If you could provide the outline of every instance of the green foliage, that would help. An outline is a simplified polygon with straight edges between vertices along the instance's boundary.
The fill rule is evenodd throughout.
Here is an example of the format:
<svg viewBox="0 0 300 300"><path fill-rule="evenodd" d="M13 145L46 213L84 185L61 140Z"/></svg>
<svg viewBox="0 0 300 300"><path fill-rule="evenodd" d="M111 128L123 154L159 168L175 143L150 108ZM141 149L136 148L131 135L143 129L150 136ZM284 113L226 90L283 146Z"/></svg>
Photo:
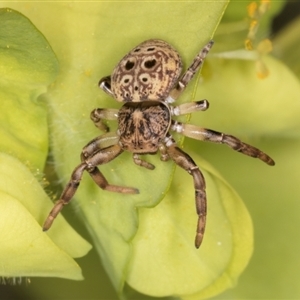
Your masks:
<svg viewBox="0 0 300 300"><path fill-rule="evenodd" d="M0 176L2 179L0 182L0 202L1 212L0 225L1 229L0 234L1 241L0 254L3 259L0 270L1 277L24 277L45 276L49 277L53 276L73 279L76 280L82 279L81 271L78 265L71 257L79 257L86 254L90 247L61 217L58 221L62 229L60 230L61 238L53 231L49 236L43 233L39 224L45 217L44 210L51 208L51 203L39 183L30 171L16 159L9 155L2 153L0 155ZM72 247L76 243L76 248Z"/></svg>
<svg viewBox="0 0 300 300"><path fill-rule="evenodd" d="M198 50L211 38L225 7L225 3L197 3L197 11L207 11L212 17L199 19L196 13L190 16L191 21L183 31L180 26L185 20L186 13L192 11L195 4L145 3L137 5L134 11L130 5L117 3L118 7L117 11L113 9L114 4L101 3L96 11L106 11L106 15L99 18L97 13L91 17L87 12L81 15L82 25L79 32L74 30L73 24L77 21L77 14L69 14L70 22L64 26L72 37L76 32L76 39L71 39L68 50L61 44L54 43L58 53L67 60L62 64L60 76L48 94L50 106L52 139L53 150L55 161L64 163L57 163L58 173L65 178L69 176L70 172L79 162L78 155L85 144L92 138L100 134L89 119L89 112L96 107L119 107L117 103L96 89L96 84L101 76L109 75L117 61L136 45L147 38L160 38L166 40L179 48L184 57L185 61L190 61ZM135 242L139 244L136 233L142 219L138 217L138 207L154 207L163 199L169 188L174 171L174 166L171 162L167 163L161 162L157 156L145 158L156 166L155 171L149 171L134 165L130 154L125 153L107 165L101 166L101 170L109 182L120 185L133 186L139 189L140 195L126 195L103 192L85 175L76 196L81 216L93 239L94 244L101 258L105 268L116 289L121 295L125 281L131 276L130 267ZM101 28L111 28L111 18L115 19L114 28L123 28L115 35L113 42L110 31L101 30ZM192 85L181 101L189 101ZM191 237L189 250L186 255L191 251L195 251ZM196 212L192 220L194 225L191 233L194 233L196 222ZM158 242L162 243L166 238L161 236L157 233ZM145 14L151 15L151 24L144 18ZM163 291L163 295L173 295L175 291ZM225 267L220 265L220 270L215 271L218 275ZM201 28L201 34L196 32L193 28ZM173 12L167 16L165 14L170 8ZM141 269L133 276L140 276ZM187 184L192 190L192 181ZM190 203L193 208L194 195ZM149 257L144 257L142 261L147 261ZM149 282L148 289L154 287ZM122 38L125 31L127 38ZM80 5L73 8L79 10ZM81 43L84 37L86 43ZM162 27L169 28L163 31ZM76 82L78 87L73 88ZM198 256L202 252L196 252ZM197 269L201 269L200 263ZM139 27L135 26L138 21ZM108 124L113 127L114 123Z"/></svg>
<svg viewBox="0 0 300 300"><path fill-rule="evenodd" d="M0 56L1 60L0 73L0 96L1 102L0 125L1 138L0 145L0 191L1 195L0 208L1 229L0 233L1 243L0 252L2 259L0 273L2 277L51 276L72 278L77 280L82 279L81 270L72 257L78 257L86 254L90 247L61 217L59 222L68 239L56 236L50 238L42 232L39 223L42 222L51 206L51 202L43 190L37 178L44 167L48 149L48 135L47 112L46 107L39 101L38 96L46 91L47 86L53 81L58 72L58 62L50 46L43 36L33 25L29 20L19 13L10 9L0 9ZM28 166L33 170L34 176L30 171ZM73 249L74 242L78 248ZM50 237L56 233L52 232Z"/></svg>
<svg viewBox="0 0 300 300"><path fill-rule="evenodd" d="M180 295L187 300L207 298L216 295L221 291L235 285L239 275L244 269L252 253L252 223L249 215L240 198L210 165L192 152L192 157L197 157L197 161L203 171L206 181L209 202L207 228L205 237L205 241L199 251L192 246L195 229L195 209L192 203L194 196L194 190L186 188L192 183L189 175L182 174L182 170L176 170L170 190L161 202L155 207L151 209L145 208L139 210L140 222L138 232L133 241L133 252L130 265L128 283L138 291L155 296ZM185 280L188 274L189 280Z"/></svg>
<svg viewBox="0 0 300 300"><path fill-rule="evenodd" d="M277 192L271 193L274 188L268 181L268 176L275 172L272 180L278 188L283 180L277 170L282 170L283 155L271 145L279 145L278 139L299 138L299 79L278 59L266 54L259 43L268 32L273 16L280 11L282 4L275 3L258 21L261 25L253 41L254 51L242 49L251 22L247 16L247 2L232 1L226 10L224 21L218 26L228 2L172 2L108 2L66 3L45 1L33 4L16 3L12 6L29 17L47 38L51 46L27 18L10 9L0 9L0 99L6 113L0 113L0 127L1 133L0 150L6 153L0 155L0 177L7 179L0 184L2 240L7 241L0 251L7 264L0 274L5 277L20 276L50 276L78 279L82 278L79 267L71 258L84 255L90 247L67 224L60 215L47 235L39 229L51 206L50 201L24 163L37 175L44 167L48 145L48 129L51 136L51 148L58 177L66 184L73 169L80 161L79 155L83 146L90 140L100 134L89 119L90 110L97 107L121 107L118 103L97 89L97 83L101 77L108 75L121 58L138 43L151 38L159 38L167 41L179 50L186 66L203 45L214 36L216 44L205 63L201 76L201 87L195 79L178 101L183 102L207 98L211 105L207 112L195 114L190 123L237 135L245 141L260 147L273 157L279 166L272 169L260 163L222 148L219 153L216 147L185 139L184 148L201 167L207 182L208 206L208 224L203 244L199 250L194 249L193 243L197 217L194 205L194 192L191 177L182 170L176 170L171 162L161 162L158 156L144 157L157 167L153 172L134 165L130 153L125 153L107 165L101 166L101 170L109 182L119 185L132 186L139 189L140 195L124 195L101 191L86 174L72 203L89 232L94 246L119 297L124 297L124 285L127 293L141 299L151 299L150 296L173 297L190 300L212 297L233 286L248 263L253 250L253 234L252 221L241 199L219 173L203 159L202 155L219 164L223 174L232 181L248 204L256 212L267 203L274 209L266 212L278 216L278 206L270 204L269 197L279 202ZM242 282L228 297L237 299L257 296L247 287L257 275L248 276L247 284ZM101 273L93 261L93 289L86 290L86 298L91 297L102 281ZM265 239L257 235L255 241L260 253L253 252L258 265L262 265ZM294 53L292 46L282 47L289 67L294 65L287 59ZM265 224L254 218L258 233ZM13 259L26 252L27 262ZM277 284L274 294L267 294L271 299L281 293ZM265 79L257 76L260 69L267 70ZM289 45L297 45L298 40L289 38ZM58 76L58 64L52 48L61 64ZM263 277L254 287L264 285ZM269 291L272 282L265 280ZM281 46L286 41L282 35ZM242 188L249 185L247 192ZM109 126L116 128L112 121Z"/></svg>
<svg viewBox="0 0 300 300"><path fill-rule="evenodd" d="M47 112L43 104L36 101L37 97L42 93L46 91L47 86L53 81L58 72L58 62L50 46L43 36L34 26L29 20L13 10L7 9L1 9L0 14L0 20L1 24L0 29L0 94L1 100L0 129L1 137L0 146L1 150L19 157L22 161L26 161L34 167L42 169L44 165L47 154L48 147Z"/></svg>

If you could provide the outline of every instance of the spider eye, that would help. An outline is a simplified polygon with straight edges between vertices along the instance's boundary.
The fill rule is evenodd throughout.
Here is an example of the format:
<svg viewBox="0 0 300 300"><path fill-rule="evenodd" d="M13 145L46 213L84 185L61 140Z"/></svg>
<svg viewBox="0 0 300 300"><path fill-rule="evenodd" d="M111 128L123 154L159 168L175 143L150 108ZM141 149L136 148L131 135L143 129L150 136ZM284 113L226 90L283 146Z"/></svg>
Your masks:
<svg viewBox="0 0 300 300"><path fill-rule="evenodd" d="M156 64L156 60L154 58L153 60L149 60L144 63L145 68L149 69L153 68Z"/></svg>
<svg viewBox="0 0 300 300"><path fill-rule="evenodd" d="M150 47L152 48L147 48L147 50L148 52L156 50L155 49L155 47Z"/></svg>

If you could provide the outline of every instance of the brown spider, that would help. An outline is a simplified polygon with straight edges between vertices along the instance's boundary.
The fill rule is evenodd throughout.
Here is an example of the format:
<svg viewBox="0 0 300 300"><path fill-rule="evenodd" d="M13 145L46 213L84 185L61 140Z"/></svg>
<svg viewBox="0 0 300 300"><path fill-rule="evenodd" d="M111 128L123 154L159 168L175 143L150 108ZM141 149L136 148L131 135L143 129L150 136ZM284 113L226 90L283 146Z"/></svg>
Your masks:
<svg viewBox="0 0 300 300"><path fill-rule="evenodd" d="M179 79L182 69L181 59L177 51L164 41L155 39L143 42L127 54L118 64L111 75L100 80L99 87L119 102L126 102L120 109L96 109L91 112L91 119L98 128L107 132L88 143L83 149L81 156L81 164L75 168L68 183L59 199L54 206L44 224L43 231L48 230L64 205L68 204L74 195L78 187L84 171L88 172L96 184L101 188L109 191L130 194L140 193L137 188L117 186L109 184L97 166L102 165L109 162L126 150L133 153L133 160L135 164L153 170L153 165L141 159L140 155L160 152L162 161L172 160L191 175L194 181L196 208L198 216L195 244L196 248L200 247L204 234L206 222L206 203L205 180L200 170L191 157L177 146L169 131L174 131L194 139L226 144L234 150L250 156L258 158L271 166L276 163L266 154L258 149L242 142L233 136L173 120L172 117L191 113L197 111L205 111L208 107L208 100L203 100L174 106L170 105L177 99L200 68L207 54L213 45L213 41L209 42L196 56L187 70ZM108 132L109 128L101 121L104 120L117 120L119 129L115 132Z"/></svg>

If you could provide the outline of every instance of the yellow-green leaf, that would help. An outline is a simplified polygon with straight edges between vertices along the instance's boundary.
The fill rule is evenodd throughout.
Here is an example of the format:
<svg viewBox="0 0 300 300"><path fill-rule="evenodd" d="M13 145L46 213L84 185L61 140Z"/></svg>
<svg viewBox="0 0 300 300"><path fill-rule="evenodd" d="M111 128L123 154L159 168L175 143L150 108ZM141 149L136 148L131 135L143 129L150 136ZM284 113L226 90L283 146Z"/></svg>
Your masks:
<svg viewBox="0 0 300 300"><path fill-rule="evenodd" d="M46 91L46 87L53 81L58 71L58 63L56 57L47 41L44 37L27 18L18 12L7 8L0 8L0 101L1 105L0 120L0 149L17 157L24 162L26 162L33 168L43 169L47 155L48 149L48 136L47 113L44 105L41 101L37 100L38 96Z"/></svg>
<svg viewBox="0 0 300 300"><path fill-rule="evenodd" d="M59 238L53 232L48 235L41 230L41 225L52 204L39 183L27 168L16 159L6 154L0 153L0 235L1 244L0 251L0 255L2 259L0 270L0 276L5 277L23 277L46 276L50 277L54 276L78 280L82 279L81 270L77 263L71 257L79 257L85 255L90 248L89 244L82 239L61 217L57 220L61 237Z"/></svg>
<svg viewBox="0 0 300 300"><path fill-rule="evenodd" d="M205 97L210 102L210 106L209 110L200 115L194 114L191 122L200 126L212 128L224 132L238 135L242 138L244 136L261 136L265 135L299 137L299 132L294 130L300 126L300 119L299 117L300 105L299 97L300 93L300 83L294 74L281 62L270 56L266 56L262 58L269 70L269 74L264 80L257 77L255 66L255 61L248 61L236 59L225 60L212 57L206 61L203 71L204 77L202 86L197 90L196 97L200 99ZM285 84L282 84L282 78L285 78Z"/></svg>
<svg viewBox="0 0 300 300"><path fill-rule="evenodd" d="M84 256L91 247L60 217L58 221L62 227L64 234L55 237L55 230L48 235L43 233L40 225L44 220L51 207L52 203L43 190L41 185L27 167L38 177L42 178L41 171L44 167L46 158L48 154L48 135L47 112L45 105L37 98L46 91L47 87L54 79L58 71L58 62L50 46L44 37L28 19L18 12L11 9L3 8L0 12L0 98L1 103L0 122L0 148L1 152L0 159L0 200L1 240L0 253L2 260L0 271L0 276L6 277L41 276L54 276L75 279L82 279L81 270L72 257ZM49 238L54 235L53 239Z"/></svg>
<svg viewBox="0 0 300 300"><path fill-rule="evenodd" d="M203 170L207 186L208 208L207 227L203 243L198 251L193 245L197 219L194 202L194 191L192 185L192 178L181 170L176 170L170 190L163 200L154 208L150 209L144 208L139 210L140 222L138 232L133 241L133 253L130 266L128 282L130 286L142 293L158 297L174 295L179 295L183 299L203 299L213 296L234 285L238 277L247 264L252 254L253 242L253 231L250 217L240 198L216 172L213 168L193 152L192 156Z"/></svg>
<svg viewBox="0 0 300 300"><path fill-rule="evenodd" d="M101 77L109 75L120 59L132 48L146 39L155 38L164 39L178 49L182 56L185 64L189 63L197 52L211 39L226 6L227 2L137 2L133 3L121 2L96 2L67 4L63 3L37 4L40 10L38 16L32 11L28 11L34 20L43 26L43 30L58 56L61 63L61 70L59 78L51 88L47 96L50 104L51 131L54 157L59 175L66 182L75 166L80 163L79 155L83 146L90 140L101 133L94 126L89 118L90 111L97 107L121 107L118 103L97 89L97 83ZM128 264L131 254L130 241L134 236L138 227L137 207L142 206L151 207L156 205L163 197L170 184L174 167L172 163L161 163L158 157L144 157L156 166L155 171L150 171L134 165L130 154L125 153L112 162L100 168L107 180L113 184L137 187L141 194L132 196L111 193L100 190L87 175L84 176L76 197L79 209L105 267L116 289L120 294L127 277ZM191 96L191 87L181 100L188 101ZM58 225L54 223L52 230ZM47 14L47 20L42 16ZM109 125L113 127L112 121Z"/></svg>
<svg viewBox="0 0 300 300"><path fill-rule="evenodd" d="M54 79L57 74L58 68L57 60L48 42L38 29L33 25L29 19L18 12L8 8L0 8L0 59L1 63L0 68L0 73L1 81L5 82L10 81L17 85L28 85L32 87L45 86L49 84Z"/></svg>

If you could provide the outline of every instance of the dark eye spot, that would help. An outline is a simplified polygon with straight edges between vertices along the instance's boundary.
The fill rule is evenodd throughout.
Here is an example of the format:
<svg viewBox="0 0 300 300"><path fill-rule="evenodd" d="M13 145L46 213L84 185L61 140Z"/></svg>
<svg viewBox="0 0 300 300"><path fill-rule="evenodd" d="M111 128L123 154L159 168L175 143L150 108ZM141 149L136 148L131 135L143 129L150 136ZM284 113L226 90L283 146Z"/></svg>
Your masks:
<svg viewBox="0 0 300 300"><path fill-rule="evenodd" d="M142 80L143 82L147 82L148 80L148 78L147 77L143 77Z"/></svg>
<svg viewBox="0 0 300 300"><path fill-rule="evenodd" d="M144 64L144 66L148 69L149 69L155 66L156 62L156 60L154 59L152 60L146 61Z"/></svg>
<svg viewBox="0 0 300 300"><path fill-rule="evenodd" d="M149 52L155 50L155 48L153 47L149 48L147 48L148 53Z"/></svg>
<svg viewBox="0 0 300 300"><path fill-rule="evenodd" d="M128 83L129 81L129 79L127 77L125 80L124 78L124 83Z"/></svg>
<svg viewBox="0 0 300 300"><path fill-rule="evenodd" d="M140 48L138 48L133 51L135 52L139 52L140 50Z"/></svg>
<svg viewBox="0 0 300 300"><path fill-rule="evenodd" d="M134 62L128 61L127 61L125 65L125 69L128 71L132 69L134 66Z"/></svg>
<svg viewBox="0 0 300 300"><path fill-rule="evenodd" d="M134 90L135 89L136 92L138 90L138 86L135 86Z"/></svg>

